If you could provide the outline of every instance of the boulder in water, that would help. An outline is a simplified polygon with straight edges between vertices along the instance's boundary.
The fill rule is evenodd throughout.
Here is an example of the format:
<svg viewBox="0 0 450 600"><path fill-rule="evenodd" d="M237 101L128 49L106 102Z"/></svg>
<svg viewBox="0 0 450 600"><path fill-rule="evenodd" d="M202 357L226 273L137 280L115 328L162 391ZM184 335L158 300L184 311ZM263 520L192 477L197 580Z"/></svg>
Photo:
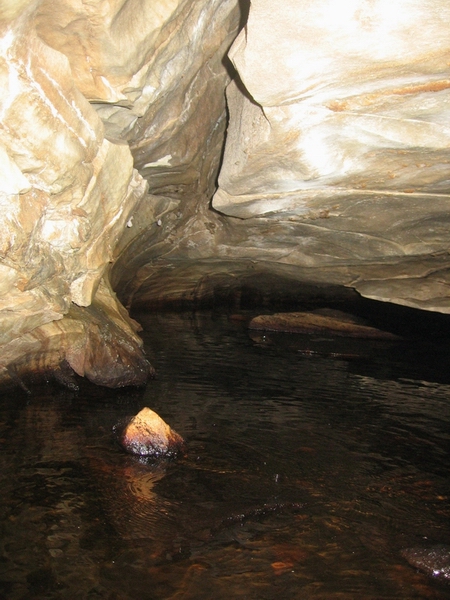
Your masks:
<svg viewBox="0 0 450 600"><path fill-rule="evenodd" d="M427 548L414 547L406 549L402 551L402 556L413 566L431 576L450 582L450 546L440 544Z"/></svg>
<svg viewBox="0 0 450 600"><path fill-rule="evenodd" d="M122 446L127 452L137 455L157 458L172 456L178 453L184 447L184 439L177 433L155 412L149 408L145 407L135 416L130 421L123 431L120 437L120 442Z"/></svg>
<svg viewBox="0 0 450 600"><path fill-rule="evenodd" d="M300 312L278 313L270 315L260 315L252 319L249 324L249 330L256 330L273 331L293 333L326 334L347 337L384 340L400 340L398 335L366 325L358 318L336 310L318 310L311 312Z"/></svg>

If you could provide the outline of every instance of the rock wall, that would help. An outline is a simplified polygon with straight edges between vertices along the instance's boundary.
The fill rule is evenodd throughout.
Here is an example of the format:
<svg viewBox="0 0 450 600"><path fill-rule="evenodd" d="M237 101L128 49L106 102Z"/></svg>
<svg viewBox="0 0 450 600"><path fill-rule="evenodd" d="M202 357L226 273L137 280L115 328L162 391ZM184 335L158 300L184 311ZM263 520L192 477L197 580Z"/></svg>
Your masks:
<svg viewBox="0 0 450 600"><path fill-rule="evenodd" d="M278 249L277 261L325 272L334 271L334 280L354 287L367 297L450 313L448 293L449 189L449 160L450 40L448 33L450 6L441 0L361 1L287 0L281 12L271 0L253 0L246 29L240 33L229 54L240 76L227 90L230 119L225 155L213 207L224 214L246 220L250 227L273 230L272 245Z"/></svg>
<svg viewBox="0 0 450 600"><path fill-rule="evenodd" d="M275 279L296 291L304 284L347 286L370 298L433 311L449 313L449 195L448 176L449 138L448 113L450 87L448 21L450 7L442 0L403 0L392 5L384 0L350 2L291 0L281 9L271 0L252 0L247 23L228 53L238 73L226 89L229 116L224 157L210 212L204 199L187 190L183 201L175 203L173 190L168 201L158 200L158 217L141 238L135 240L117 263L116 284L127 304L153 305L179 301L191 302L211 297L213 290L274 285Z"/></svg>
<svg viewBox="0 0 450 600"><path fill-rule="evenodd" d="M225 120L224 88L229 78L222 60L239 27L239 11L235 2L175 0L162 2L61 0L57 9L51 0L32 0L19 3L4 2L0 9L0 78L1 84L0 201L4 218L0 239L0 341L1 347L0 380L19 379L25 371L50 369L66 361L75 372L101 384L115 386L144 383L151 369L143 354L137 323L130 319L109 285L109 269L118 252L118 245L124 231L139 232L138 204L146 226L153 221L153 198L147 194L148 184L141 174L153 181L153 188L198 188L205 156L208 140ZM167 166L179 176L167 178ZM218 165L222 138L214 160Z"/></svg>

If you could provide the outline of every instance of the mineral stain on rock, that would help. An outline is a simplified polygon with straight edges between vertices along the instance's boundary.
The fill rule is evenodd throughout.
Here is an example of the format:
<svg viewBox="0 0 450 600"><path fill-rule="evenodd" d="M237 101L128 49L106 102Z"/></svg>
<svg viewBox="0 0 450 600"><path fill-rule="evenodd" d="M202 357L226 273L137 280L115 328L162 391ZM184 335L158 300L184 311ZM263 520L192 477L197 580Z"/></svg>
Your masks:
<svg viewBox="0 0 450 600"><path fill-rule="evenodd" d="M450 583L450 546L442 545L437 545L427 548L414 547L403 550L401 554L410 564L428 575L444 580Z"/></svg>

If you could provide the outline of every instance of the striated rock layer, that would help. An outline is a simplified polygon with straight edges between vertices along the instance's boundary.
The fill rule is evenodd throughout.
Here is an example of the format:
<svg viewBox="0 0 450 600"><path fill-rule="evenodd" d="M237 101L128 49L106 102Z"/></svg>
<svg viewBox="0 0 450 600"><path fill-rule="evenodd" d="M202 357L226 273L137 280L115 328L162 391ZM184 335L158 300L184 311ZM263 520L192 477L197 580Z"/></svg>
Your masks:
<svg viewBox="0 0 450 600"><path fill-rule="evenodd" d="M253 0L247 23L228 53L238 73L227 89L229 119L223 160L211 212L203 195L187 189L181 199L172 189L158 190L153 220L134 241L124 240L123 252L114 269L114 283L127 305L158 306L170 303L194 302L213 297L216 291L256 285L273 285L274 277L297 289L298 283L352 287L365 297L449 314L448 208L449 204L448 167L449 146L448 111L450 82L447 25L450 8L441 0L405 0L392 6L382 0L373 2L291 1L281 10L269 0ZM174 181L180 176L172 170Z"/></svg>
<svg viewBox="0 0 450 600"><path fill-rule="evenodd" d="M353 287L367 297L450 313L448 294L448 256L449 190L448 167L450 142L449 113L450 88L448 23L450 6L441 0L405 0L391 4L383 0L350 2L289 0L280 12L271 0L253 0L247 26L235 42L229 54L240 76L227 90L230 119L225 155L213 206L224 214L246 220L249 227L273 231L276 238L269 243L279 251L276 260L302 267L306 265L318 270L332 268L340 282Z"/></svg>
<svg viewBox="0 0 450 600"><path fill-rule="evenodd" d="M155 198L147 194L147 178L158 188L179 192L188 189L205 195L216 175L225 124L224 89L229 77L222 60L237 31L240 15L236 1L178 1L150 3L63 0L55 12L53 1L25 0L20 3L5 2L0 8L0 77L2 92L0 99L0 202L4 219L0 239L0 381L19 378L28 371L48 370L65 360L75 372L99 384L114 386L144 383L151 370L142 349L137 326L120 305L109 283L109 268L119 254L122 234L133 230L122 246L153 223Z"/></svg>
<svg viewBox="0 0 450 600"><path fill-rule="evenodd" d="M332 334L334 336L384 340L395 340L400 338L392 333L381 330L360 322L355 318L340 311L320 311L306 312L277 313L269 315L258 315L251 320L248 326L250 330L269 331L274 331L292 333Z"/></svg>
<svg viewBox="0 0 450 600"><path fill-rule="evenodd" d="M33 26L39 3L30 1L15 12L10 8L11 21L3 18L0 23L1 46L0 71L1 86L0 109L2 171L0 197L3 219L0 240L0 342L1 346L0 379L7 379L12 371L47 368L66 359L75 372L110 385L143 382L149 368L134 326L120 310L108 283L107 272L118 239L138 201L146 191L146 183L134 168L131 154L127 144L112 143L105 138L103 123L76 85L66 56L45 44ZM113 357L118 352L123 361L91 368L98 358L80 358L82 344L91 346L90 352L97 355L91 342L97 335L100 348L110 336L114 339ZM104 307L100 325L93 311L95 305ZM119 340L127 338L127 346Z"/></svg>

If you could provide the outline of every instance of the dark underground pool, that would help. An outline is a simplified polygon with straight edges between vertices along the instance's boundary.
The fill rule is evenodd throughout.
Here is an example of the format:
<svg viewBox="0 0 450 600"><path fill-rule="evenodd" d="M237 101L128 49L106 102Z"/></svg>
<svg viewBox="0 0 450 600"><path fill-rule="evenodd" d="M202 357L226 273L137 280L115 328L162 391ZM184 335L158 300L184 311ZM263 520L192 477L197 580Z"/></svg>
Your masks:
<svg viewBox="0 0 450 600"><path fill-rule="evenodd" d="M402 556L404 548L450 545L450 465L450 328L405 325L413 339L393 342L347 339L328 336L248 332L248 315L227 310L207 310L200 312L140 314L147 352L158 376L143 390L110 391L81 382L78 392L49 383L32 386L30 396L19 390L3 392L0 407L1 489L0 598L5 600L32 599L185 600L274 599L377 599L450 598L450 585L413 567ZM111 433L115 424L145 406L157 411L187 441L187 454L173 461L153 463L123 453Z"/></svg>

